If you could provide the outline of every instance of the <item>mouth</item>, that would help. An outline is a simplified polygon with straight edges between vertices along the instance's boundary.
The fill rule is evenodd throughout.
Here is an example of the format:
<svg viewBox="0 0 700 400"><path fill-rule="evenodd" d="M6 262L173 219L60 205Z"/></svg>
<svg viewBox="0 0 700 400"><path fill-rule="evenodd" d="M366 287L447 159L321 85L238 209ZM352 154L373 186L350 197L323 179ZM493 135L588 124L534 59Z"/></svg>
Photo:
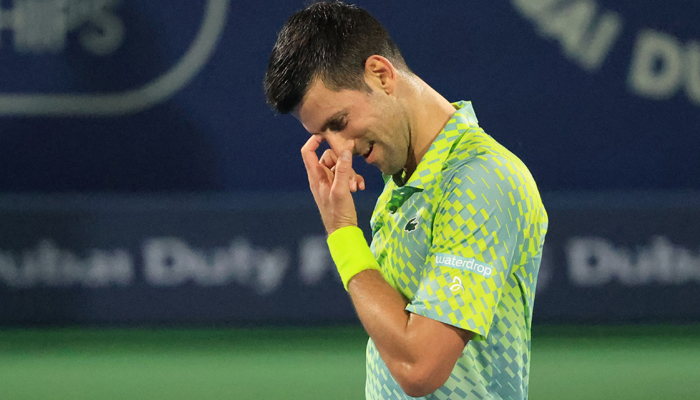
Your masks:
<svg viewBox="0 0 700 400"><path fill-rule="evenodd" d="M374 146L374 142L370 142L369 145L368 149L363 155L366 161L369 158L372 152Z"/></svg>

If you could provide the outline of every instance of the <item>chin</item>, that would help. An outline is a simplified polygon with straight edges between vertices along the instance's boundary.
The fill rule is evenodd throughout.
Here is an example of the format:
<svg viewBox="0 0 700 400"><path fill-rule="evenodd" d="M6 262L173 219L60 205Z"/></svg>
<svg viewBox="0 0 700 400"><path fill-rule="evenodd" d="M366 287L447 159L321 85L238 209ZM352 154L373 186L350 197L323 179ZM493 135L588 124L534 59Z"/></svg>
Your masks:
<svg viewBox="0 0 700 400"><path fill-rule="evenodd" d="M378 167L383 174L392 176L403 171L403 169L402 167L396 168L395 167L391 168L383 168L379 166Z"/></svg>

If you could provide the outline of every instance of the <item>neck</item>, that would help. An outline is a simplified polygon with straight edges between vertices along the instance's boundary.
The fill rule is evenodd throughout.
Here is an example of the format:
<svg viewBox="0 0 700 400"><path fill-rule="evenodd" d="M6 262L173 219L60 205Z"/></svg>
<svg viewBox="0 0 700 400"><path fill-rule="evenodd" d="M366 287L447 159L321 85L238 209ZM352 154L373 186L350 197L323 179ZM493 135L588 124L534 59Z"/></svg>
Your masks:
<svg viewBox="0 0 700 400"><path fill-rule="evenodd" d="M404 168L405 174L404 180L408 180L415 170L417 166L429 149L433 142L443 129L454 113L455 109L450 102L418 77L414 77L409 82L407 90L409 92L406 103L407 119L409 126L409 152L407 162Z"/></svg>

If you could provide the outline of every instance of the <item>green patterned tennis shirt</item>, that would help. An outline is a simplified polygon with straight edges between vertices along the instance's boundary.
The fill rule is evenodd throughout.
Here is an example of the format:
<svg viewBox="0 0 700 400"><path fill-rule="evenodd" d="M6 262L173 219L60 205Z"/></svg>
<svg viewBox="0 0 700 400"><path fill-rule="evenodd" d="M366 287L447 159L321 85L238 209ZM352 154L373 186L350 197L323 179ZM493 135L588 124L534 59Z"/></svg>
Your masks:
<svg viewBox="0 0 700 400"><path fill-rule="evenodd" d="M409 300L406 310L474 333L445 384L424 399L526 399L528 391L532 316L536 283L548 219L534 180L523 162L479 128L471 102L453 103L457 110L431 146L407 182L401 186L388 176L371 219L372 237L371 247L385 280ZM366 398L371 399L410 399L393 378L370 338L367 348Z"/></svg>

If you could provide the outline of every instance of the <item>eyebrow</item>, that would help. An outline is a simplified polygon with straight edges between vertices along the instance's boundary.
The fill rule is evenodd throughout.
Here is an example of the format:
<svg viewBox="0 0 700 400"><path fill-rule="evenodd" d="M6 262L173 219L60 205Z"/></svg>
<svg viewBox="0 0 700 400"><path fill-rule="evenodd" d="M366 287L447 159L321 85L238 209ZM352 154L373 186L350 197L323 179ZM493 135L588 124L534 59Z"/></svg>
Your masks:
<svg viewBox="0 0 700 400"><path fill-rule="evenodd" d="M350 108L346 108L344 109L339 111L334 114L327 119L324 123L320 130L320 134L324 132L328 129L329 125L337 120L341 117L347 116L349 109Z"/></svg>

